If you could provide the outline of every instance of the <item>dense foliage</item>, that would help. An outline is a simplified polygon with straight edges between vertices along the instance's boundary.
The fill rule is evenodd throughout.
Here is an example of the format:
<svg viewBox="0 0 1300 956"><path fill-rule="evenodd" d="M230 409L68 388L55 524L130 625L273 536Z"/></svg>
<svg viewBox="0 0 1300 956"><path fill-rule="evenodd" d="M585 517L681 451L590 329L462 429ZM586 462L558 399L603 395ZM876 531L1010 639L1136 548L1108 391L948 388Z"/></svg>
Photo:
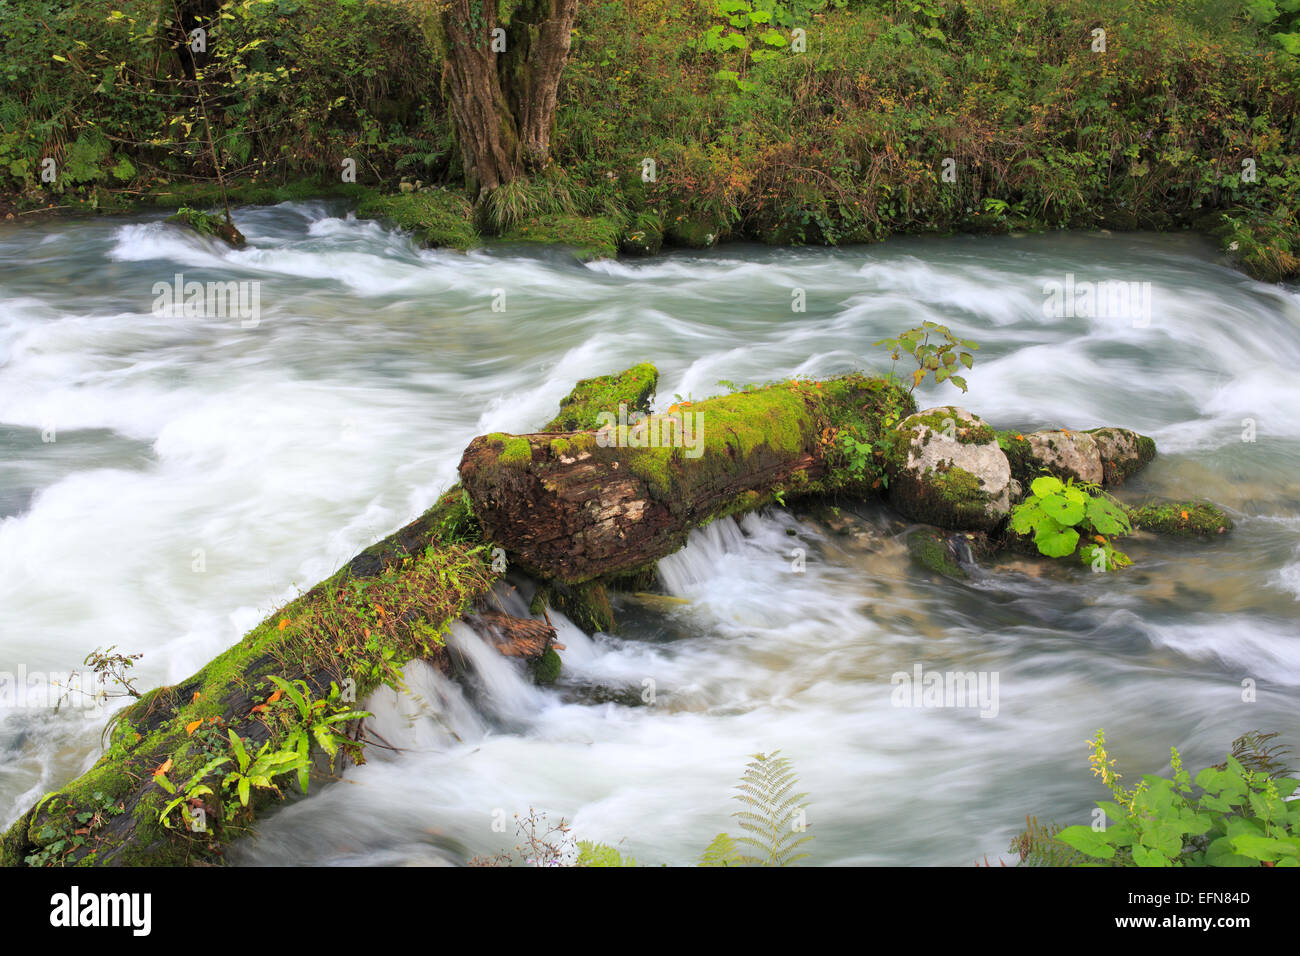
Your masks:
<svg viewBox="0 0 1300 956"><path fill-rule="evenodd" d="M542 217L605 217L630 251L653 251L661 240L703 246L733 235L786 243L872 240L896 232L1072 227L1173 228L1182 225L1217 231L1258 276L1278 279L1300 267L1295 211L1300 207L1300 63L1296 0L583 0L561 92L553 149L559 170L496 201L491 211L499 232L533 208ZM398 176L456 184L461 174L440 83L442 45L432 0L231 0L184 0L184 26L209 22L208 53L195 55L209 96L219 161L235 180L338 182L342 159L356 159L358 183L395 188ZM158 189L158 181L212 176L192 81L169 0L124 0L116 11L82 0L0 0L0 191L32 206L70 195L105 205L111 189ZM57 184L41 183L40 163L51 156L64 171Z"/></svg>

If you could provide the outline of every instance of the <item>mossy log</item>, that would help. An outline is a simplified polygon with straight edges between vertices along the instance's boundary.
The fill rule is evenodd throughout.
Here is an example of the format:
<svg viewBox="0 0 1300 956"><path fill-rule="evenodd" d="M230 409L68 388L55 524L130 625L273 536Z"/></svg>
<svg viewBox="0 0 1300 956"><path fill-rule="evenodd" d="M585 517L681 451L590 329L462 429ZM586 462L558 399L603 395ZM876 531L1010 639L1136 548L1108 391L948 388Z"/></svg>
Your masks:
<svg viewBox="0 0 1300 956"><path fill-rule="evenodd" d="M745 512L790 496L832 492L871 495L881 490L889 426L914 410L912 399L892 380L851 375L822 382L799 380L672 407L667 413L642 417L607 406L601 428L577 432L479 436L469 445L460 464L460 476L487 538L505 547L517 564L530 573L571 586L614 575L634 573L682 547L690 530L724 516ZM867 450L851 468L843 437L850 437Z"/></svg>
<svg viewBox="0 0 1300 956"><path fill-rule="evenodd" d="M162 820L171 796L156 782L155 771L165 767L166 779L182 785L206 764L229 729L251 743L254 750L267 742L280 747L292 725L293 712L280 703L270 676L304 681L314 699L326 697L333 682L359 701L382 684L400 686L402 665L418 658L453 676L457 666L441 641L450 623L462 618L506 656L530 661L538 681L554 680L560 666L549 622L514 618L488 606L490 588L500 578L464 492L457 485L422 516L356 556L335 574L272 614L236 644L180 685L154 689L115 715L108 729L109 747L95 766L24 813L0 838L0 865L170 865L220 861L225 844L247 832L255 816L280 801L271 790L255 790L249 808L226 821L216 793L202 798L210 826L198 834ZM646 408L658 379L654 366L641 365L622 373L581 382L561 404L560 414L546 427L557 429L595 424L595 408L611 401ZM313 784L329 764L317 758L311 777ZM219 773L204 780L215 791L221 791Z"/></svg>

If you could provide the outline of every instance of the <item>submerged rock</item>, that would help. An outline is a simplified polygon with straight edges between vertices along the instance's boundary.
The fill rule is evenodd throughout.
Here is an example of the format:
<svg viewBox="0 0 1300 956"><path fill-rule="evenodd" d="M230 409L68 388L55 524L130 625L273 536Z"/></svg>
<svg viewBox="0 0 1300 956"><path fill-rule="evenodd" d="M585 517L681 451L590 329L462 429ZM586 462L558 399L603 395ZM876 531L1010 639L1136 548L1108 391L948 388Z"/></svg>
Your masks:
<svg viewBox="0 0 1300 956"><path fill-rule="evenodd" d="M901 446L895 449L890 461L889 503L908 518L950 529L992 530L1000 524L1010 510L1014 489L1010 465L997 440L993 429L979 417L957 406L941 406L914 414L899 424L897 431Z"/></svg>
<svg viewBox="0 0 1300 956"><path fill-rule="evenodd" d="M1129 516L1134 529L1148 531L1156 534L1180 536L1207 536L1227 533L1232 530L1233 524L1226 514L1216 506L1208 503L1182 502L1170 502L1144 506L1130 509Z"/></svg>
<svg viewBox="0 0 1300 956"><path fill-rule="evenodd" d="M909 554L916 563L927 569L947 577L965 580L969 575L959 562L959 556L952 546L948 536L938 529L924 528L911 533L906 540Z"/></svg>

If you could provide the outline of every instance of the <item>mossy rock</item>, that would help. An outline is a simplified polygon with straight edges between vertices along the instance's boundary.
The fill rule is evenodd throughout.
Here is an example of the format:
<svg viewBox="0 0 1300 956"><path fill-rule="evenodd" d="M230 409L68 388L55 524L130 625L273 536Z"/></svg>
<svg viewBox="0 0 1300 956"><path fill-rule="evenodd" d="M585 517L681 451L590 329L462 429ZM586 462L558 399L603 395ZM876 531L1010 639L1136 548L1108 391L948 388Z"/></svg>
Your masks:
<svg viewBox="0 0 1300 956"><path fill-rule="evenodd" d="M1183 536L1212 536L1227 533L1233 529L1233 523L1223 511L1213 504L1192 502L1170 502L1132 508L1129 512L1130 521L1136 530L1143 530L1162 535Z"/></svg>
<svg viewBox="0 0 1300 956"><path fill-rule="evenodd" d="M1107 487L1121 484L1130 476L1151 462L1157 453L1155 440L1127 429L1104 427L1088 430L1088 434L1095 440L1100 455L1103 472L1103 482Z"/></svg>
<svg viewBox="0 0 1300 956"><path fill-rule="evenodd" d="M621 223L611 217L593 216L562 215L528 219L516 225L498 237L501 242L536 242L572 246L580 262L617 257L622 230Z"/></svg>
<svg viewBox="0 0 1300 956"><path fill-rule="evenodd" d="M950 545L949 536L940 530L927 528L922 528L910 534L906 542L909 554L916 563L929 570L949 578L964 580L970 576L961 566Z"/></svg>
<svg viewBox="0 0 1300 956"><path fill-rule="evenodd" d="M446 247L464 251L480 245L481 239L474 223L472 209L467 199L449 190L430 188L422 191L396 194L382 194L371 191L366 193L357 205L356 214L359 219L383 219L402 229L409 230L422 245L433 247Z"/></svg>
<svg viewBox="0 0 1300 956"><path fill-rule="evenodd" d="M571 586L555 585L549 591L549 604L565 615L589 636L599 631L609 633L615 630L615 619L606 586L598 580Z"/></svg>
<svg viewBox="0 0 1300 956"><path fill-rule="evenodd" d="M1009 462L998 444L993 429L975 415L957 406L942 406L909 416L897 426L895 446L889 458L889 501L893 507L908 518L948 529L994 530L1008 515L1014 488Z"/></svg>
<svg viewBox="0 0 1300 956"><path fill-rule="evenodd" d="M540 685L548 685L553 683L559 678L562 668L562 661L557 651L552 648L548 648L541 657L533 666L533 674L535 682Z"/></svg>
<svg viewBox="0 0 1300 956"><path fill-rule="evenodd" d="M664 224L666 240L673 245L696 249L713 247L726 236L727 230L725 226L716 216L691 209L681 204L675 204L670 210Z"/></svg>
<svg viewBox="0 0 1300 956"><path fill-rule="evenodd" d="M1029 447L1028 458L1035 475L1046 473L1065 481L1070 479L1098 484L1103 482L1104 473L1101 454L1096 440L1090 434L1064 429L1052 429L1033 432L1024 436Z"/></svg>

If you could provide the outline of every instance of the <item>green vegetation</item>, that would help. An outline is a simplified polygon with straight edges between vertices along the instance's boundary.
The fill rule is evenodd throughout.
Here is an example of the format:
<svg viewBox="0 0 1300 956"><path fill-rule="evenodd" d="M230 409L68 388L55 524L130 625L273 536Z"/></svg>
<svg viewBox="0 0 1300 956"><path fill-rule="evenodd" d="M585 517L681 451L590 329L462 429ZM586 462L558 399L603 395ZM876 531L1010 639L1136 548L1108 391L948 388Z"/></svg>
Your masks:
<svg viewBox="0 0 1300 956"><path fill-rule="evenodd" d="M18 819L0 841L6 865L37 854L50 863L78 863L105 847L115 850L114 862L128 866L139 857L153 865L219 858L222 844L248 830L260 807L276 797L279 775L298 775L301 740L295 729L305 729L320 746L316 732L343 722L329 719L347 712L332 687L313 689L321 698L304 697L310 719L297 719L297 703L270 679L282 676L301 694L300 678L323 674L350 691L348 699L360 699L382 684L401 687L401 668L409 659L440 654L444 633L497 578L461 490L453 489L418 520L366 551L346 567L267 618L240 641L181 684L153 689L113 717L107 750L92 769L42 801L40 807ZM237 777L232 785L239 812L227 820L224 812L208 817L221 822L200 834L174 827L176 796L201 785L216 768L199 773L212 759L235 757L239 773L248 781L246 806ZM78 814L95 811L97 792L114 808L130 807L130 820L107 817L81 843L47 854ZM242 767L229 732L239 735L248 763ZM122 828L135 827L128 846L122 847ZM173 786L139 787L162 776ZM249 753L248 739L270 746Z"/></svg>
<svg viewBox="0 0 1300 956"><path fill-rule="evenodd" d="M1182 502L1174 502L1155 505L1147 505L1130 509L1129 516L1134 528L1159 534L1181 536L1211 536L1225 533L1233 528L1233 523L1217 506L1208 503Z"/></svg>
<svg viewBox="0 0 1300 956"><path fill-rule="evenodd" d="M737 818L743 835L735 838L720 832L703 852L699 866L793 866L810 855L798 849L814 838L806 832L804 816L806 794L793 792L799 781L789 761L776 751L771 754L754 754L733 796L743 807L731 815ZM512 849L487 857L476 857L470 865L495 866L516 866L637 867L637 860L604 843L575 839L562 817L558 824L549 824L546 815L531 808L525 818L515 814L516 834L522 841Z"/></svg>
<svg viewBox="0 0 1300 956"><path fill-rule="evenodd" d="M344 0L244 0L203 21L192 3L181 2L185 29L206 23L208 52L189 60L178 52L170 1L130 0L106 8L83 0L0 0L0 192L16 209L76 205L111 210L154 198L201 208L197 195L223 171L237 202L340 189L343 160L354 159L358 184L394 194L389 215L431 242L466 249L480 234L576 242L588 254L654 251L663 240L697 248L738 236L785 244L872 241L897 233L1073 228L1192 228L1214 233L1251 273L1271 281L1299 270L1300 151L1296 120L1300 94L1295 0L1152 2L1148 0L703 0L619 0L579 4L571 54L562 76L551 152L556 163L489 193L472 214L436 191L396 195L401 177L463 192L465 174L440 76L447 44L439 18L422 4ZM53 183L40 178L46 158L59 166ZM1094 50L1093 29L1106 30L1106 50ZM200 75L209 111L193 95Z"/></svg>
<svg viewBox="0 0 1300 956"><path fill-rule="evenodd" d="M1148 773L1133 789L1124 788L1106 749L1102 730L1089 743L1091 769L1111 791L1113 799L1096 803L1110 822L1104 825L1043 829L1031 822L1030 829L1013 844L1025 862L1152 867L1185 866L1300 866L1300 802L1291 798L1300 784L1279 762L1285 751L1264 746L1277 734L1251 733L1238 738L1224 764L1202 770L1193 780L1184 768L1177 748L1171 748L1172 779ZM1062 851L1061 844L1076 852Z"/></svg>
<svg viewBox="0 0 1300 956"><path fill-rule="evenodd" d="M620 373L581 380L567 396L561 400L559 414L540 430L544 432L566 432L599 427L601 413L616 412L620 404L625 404L629 411L648 411L657 387L659 372L651 363L642 363Z"/></svg>
<svg viewBox="0 0 1300 956"><path fill-rule="evenodd" d="M1132 527L1124 508L1093 484L1071 480L1065 484L1053 476L1042 476L1033 481L1030 495L1013 509L1010 518L1010 528L1018 534L1031 534L1038 551L1047 557L1060 558L1077 553L1083 562L1099 570L1113 570L1132 563L1127 556L1113 547L1110 537L1131 533Z"/></svg>
<svg viewBox="0 0 1300 956"><path fill-rule="evenodd" d="M896 363L904 353L913 356L919 368L913 373L909 394L922 383L927 375L932 375L936 384L948 381L963 392L967 392L967 384L962 376L955 374L959 363L968 370L973 367L973 357L970 352L961 349L979 350L977 342L956 338L946 326L927 320L922 325L904 332L894 338L885 338L873 344L878 347L882 346L890 351L892 360ZM931 334L942 337L944 344L940 345L929 343Z"/></svg>
<svg viewBox="0 0 1300 956"><path fill-rule="evenodd" d="M359 218L383 219L402 229L410 230L420 244L466 250L480 245L481 241L471 219L471 207L468 201L458 193L448 190L427 188L421 191L386 195L368 191L358 203L356 213Z"/></svg>
<svg viewBox="0 0 1300 956"><path fill-rule="evenodd" d="M734 813L743 834L733 839L726 833L719 833L706 849L701 860L702 866L790 866L810 855L798 849L811 840L802 819L807 794L794 792L798 781L788 759L780 756L780 750L769 754L756 754L745 770L735 798L743 807Z"/></svg>

